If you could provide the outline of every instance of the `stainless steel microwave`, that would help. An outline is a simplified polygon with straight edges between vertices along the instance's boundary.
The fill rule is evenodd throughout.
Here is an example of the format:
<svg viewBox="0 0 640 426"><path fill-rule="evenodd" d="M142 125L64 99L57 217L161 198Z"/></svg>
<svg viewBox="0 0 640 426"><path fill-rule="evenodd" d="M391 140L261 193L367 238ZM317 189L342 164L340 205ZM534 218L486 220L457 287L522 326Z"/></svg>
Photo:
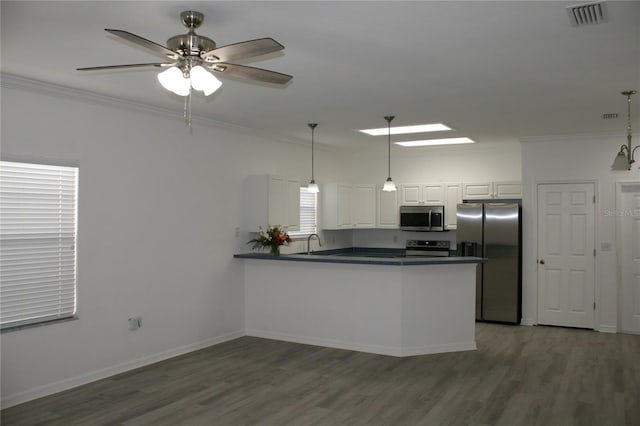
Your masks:
<svg viewBox="0 0 640 426"><path fill-rule="evenodd" d="M438 232L445 231L444 223L445 219L444 212L444 206L440 205L433 206L421 205L402 205L399 210L400 224L400 229L406 231L423 231Z"/></svg>

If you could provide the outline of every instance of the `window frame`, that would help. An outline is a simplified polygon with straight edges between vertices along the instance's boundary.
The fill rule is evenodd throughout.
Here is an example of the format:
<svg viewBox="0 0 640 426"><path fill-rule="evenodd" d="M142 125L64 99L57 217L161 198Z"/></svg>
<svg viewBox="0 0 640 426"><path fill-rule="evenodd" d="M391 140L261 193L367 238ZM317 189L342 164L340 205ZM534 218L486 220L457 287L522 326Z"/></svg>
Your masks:
<svg viewBox="0 0 640 426"><path fill-rule="evenodd" d="M0 170L1 202L0 213L2 218L0 255L0 290L2 294L2 316L0 320L0 330L5 332L77 319L78 302L77 297L77 242L79 167L45 160L26 161L22 159L1 158ZM25 307L24 299L34 294L37 301ZM6 307L17 310L15 316L6 314ZM36 268L40 274L40 279L33 277ZM13 275L12 279L5 278L9 269Z"/></svg>
<svg viewBox="0 0 640 426"><path fill-rule="evenodd" d="M293 239L302 239L306 238L310 235L318 232L318 200L317 193L309 192L307 186L300 185L300 203L299 207L300 215L300 230L296 231L289 231L288 234ZM313 209L313 224L313 228L303 228L303 217L310 215L305 209ZM313 197L313 205L305 203L304 199Z"/></svg>

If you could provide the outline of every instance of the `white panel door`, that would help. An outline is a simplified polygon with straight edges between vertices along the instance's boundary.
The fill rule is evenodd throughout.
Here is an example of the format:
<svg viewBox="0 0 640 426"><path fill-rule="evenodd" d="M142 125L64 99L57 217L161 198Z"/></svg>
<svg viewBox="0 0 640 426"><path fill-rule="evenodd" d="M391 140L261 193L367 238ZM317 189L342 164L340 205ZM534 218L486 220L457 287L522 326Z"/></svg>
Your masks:
<svg viewBox="0 0 640 426"><path fill-rule="evenodd" d="M594 184L539 184L538 189L538 324L588 328L594 328L594 282L595 217Z"/></svg>
<svg viewBox="0 0 640 426"><path fill-rule="evenodd" d="M618 213L619 221L620 248L621 282L621 331L640 334L640 184L623 186L621 197L620 209Z"/></svg>

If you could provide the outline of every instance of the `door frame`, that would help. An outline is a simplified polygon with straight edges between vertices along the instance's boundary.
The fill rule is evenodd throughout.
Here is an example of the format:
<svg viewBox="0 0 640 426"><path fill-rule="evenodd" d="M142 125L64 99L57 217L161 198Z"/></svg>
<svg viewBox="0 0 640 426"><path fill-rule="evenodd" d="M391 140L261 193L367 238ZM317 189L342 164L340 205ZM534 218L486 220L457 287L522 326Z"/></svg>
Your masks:
<svg viewBox="0 0 640 426"><path fill-rule="evenodd" d="M594 238L593 245L596 250L596 255L594 258L594 299L596 306L594 313L594 319L593 330L599 330L600 318L600 300L598 296L600 293L600 283L597 278L599 273L598 262L598 257L599 251L596 244L598 240L599 230L598 215L600 199L598 191L599 186L597 179L568 179L564 180L535 180L535 190L533 198L532 212L535 216L534 227L534 235L536 239L534 256L536 264L535 283L536 298L535 309L535 323L539 325L539 307L540 303L539 296L539 271L537 266L539 250L540 250L538 238L539 234L539 202L538 197L540 185L555 185L588 184L593 185L595 199L594 208Z"/></svg>
<svg viewBox="0 0 640 426"><path fill-rule="evenodd" d="M623 296L622 279L622 221L623 217L620 215L616 215L615 222L615 230L616 244L615 248L616 252L616 278L617 300L617 313L616 317L617 323L616 332L622 332L622 300ZM631 186L638 186L639 182L636 180L615 181L615 207L616 211L622 211L622 192L624 187Z"/></svg>

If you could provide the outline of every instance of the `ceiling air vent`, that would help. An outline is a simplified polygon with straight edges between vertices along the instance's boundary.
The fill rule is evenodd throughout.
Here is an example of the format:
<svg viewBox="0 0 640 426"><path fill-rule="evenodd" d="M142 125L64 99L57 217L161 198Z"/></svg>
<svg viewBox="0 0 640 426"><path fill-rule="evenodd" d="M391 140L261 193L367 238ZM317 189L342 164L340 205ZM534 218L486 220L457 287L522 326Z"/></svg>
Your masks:
<svg viewBox="0 0 640 426"><path fill-rule="evenodd" d="M567 7L567 11L570 17L571 22L573 26L579 26L602 23L607 21L606 3L603 1L599 2L588 3L570 6Z"/></svg>

